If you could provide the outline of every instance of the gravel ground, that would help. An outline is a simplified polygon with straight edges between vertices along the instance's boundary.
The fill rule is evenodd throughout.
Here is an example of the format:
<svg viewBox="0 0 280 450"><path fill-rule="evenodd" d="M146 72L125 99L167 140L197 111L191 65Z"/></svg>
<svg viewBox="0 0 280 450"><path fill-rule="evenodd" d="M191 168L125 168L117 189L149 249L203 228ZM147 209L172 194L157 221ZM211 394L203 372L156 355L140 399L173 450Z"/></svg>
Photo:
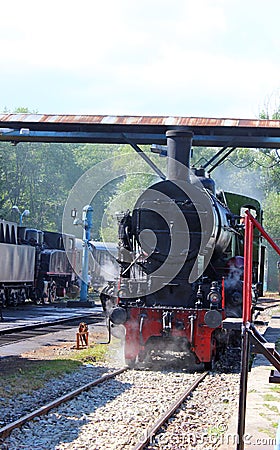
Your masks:
<svg viewBox="0 0 280 450"><path fill-rule="evenodd" d="M196 379L197 374L184 373L180 371L141 371L131 370L85 393L68 403L54 410L44 417L39 418L25 425L19 430L15 430L2 444L1 450L28 450L35 449L46 450L66 450L130 449L145 436L145 428L152 425L182 391L186 389ZM238 376L230 374L212 374L186 404L176 418L172 420L166 432L161 433L151 448L169 449L184 448L195 448L200 449L217 448L217 435L226 429L228 419L236 405L235 399L238 386ZM190 447L185 447L189 439L193 440Z"/></svg>
<svg viewBox="0 0 280 450"><path fill-rule="evenodd" d="M0 445L0 450L80 450L131 449L145 434L145 428L152 425L168 408L178 395L196 380L197 374L188 372L180 368L174 369L174 364L165 362L164 367L157 363L157 370L132 370L85 393L68 403L51 411L48 415L34 420L15 430ZM221 434L221 427L226 427L227 419L236 406L234 399L238 388L238 376L230 373L211 375L209 382L205 384L205 393L201 405L196 393L184 409L183 417L169 422L177 425L160 434L158 440L153 441L155 445L148 448L172 449L181 448L218 448L214 445L216 429ZM106 364L93 363L84 365L74 373L53 379L42 388L10 399L0 398L0 425L3 426L37 408L78 387L90 382L104 374L123 366L122 350L115 348L114 355ZM73 351L73 342L68 345L53 346L49 345L21 355L21 359L8 358L1 360L1 365L6 373L23 364L30 363L34 360L66 356L68 352ZM199 438L206 433L208 438L202 437L209 447L202 447ZM219 393L225 382L228 386L221 397ZM189 438L193 439L191 447L184 446ZM181 445L178 435L176 438L176 428L181 436ZM209 432L211 436L211 443L209 440ZM228 370L232 369L231 363Z"/></svg>
<svg viewBox="0 0 280 450"><path fill-rule="evenodd" d="M174 400L197 376L178 369L169 370L131 370L81 395L77 398L52 411L47 415L24 425L20 430L16 430L0 444L0 450L110 450L132 449L136 442L145 435L145 428L152 425ZM238 367L239 355L234 355L226 370L219 369L221 373L211 373L176 414L160 431L146 449L193 449L202 450L219 448L223 440L223 434L227 428L230 418L237 409L239 382ZM124 362L119 358L105 364L86 364L72 374L52 380L42 388L30 394L23 394L10 400L0 397L0 425L10 422L58 397L121 366ZM23 354L26 363L29 358L44 359L53 358L54 354L63 355L71 350L70 345L57 347L44 347L29 354ZM1 362L5 371L13 368L13 360L6 359Z"/></svg>
<svg viewBox="0 0 280 450"><path fill-rule="evenodd" d="M230 419L237 407L238 398L239 380L238 374L212 374L204 380L192 394L190 398L185 402L177 413L154 439L148 449L206 449L217 449L222 444L224 434L227 429Z"/></svg>
<svg viewBox="0 0 280 450"><path fill-rule="evenodd" d="M104 374L112 371L115 369L108 366L101 366L88 364L83 366L78 370L71 374L67 374L59 378L53 379L46 383L43 388L35 390L31 393L25 393L9 399L5 398L0 398L0 428L13 421L14 421L26 414L30 413L33 409L37 409L42 406L69 392L78 388L91 381L100 377ZM5 391L10 392L9 386L7 386Z"/></svg>

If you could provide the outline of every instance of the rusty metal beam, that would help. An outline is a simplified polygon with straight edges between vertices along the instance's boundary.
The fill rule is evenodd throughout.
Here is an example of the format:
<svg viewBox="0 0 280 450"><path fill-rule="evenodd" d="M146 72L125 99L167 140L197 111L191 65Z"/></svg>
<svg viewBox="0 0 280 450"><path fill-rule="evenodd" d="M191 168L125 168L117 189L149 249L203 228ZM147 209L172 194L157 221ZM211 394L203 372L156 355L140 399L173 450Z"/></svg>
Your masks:
<svg viewBox="0 0 280 450"><path fill-rule="evenodd" d="M22 114L1 114L0 119L0 141L21 142L67 142L110 143L123 144L128 140L136 144L166 144L166 131L177 129L194 132L193 146L227 146L229 142L235 147L266 148L280 148L280 120L219 119L215 118L170 117L132 116L62 115Z"/></svg>

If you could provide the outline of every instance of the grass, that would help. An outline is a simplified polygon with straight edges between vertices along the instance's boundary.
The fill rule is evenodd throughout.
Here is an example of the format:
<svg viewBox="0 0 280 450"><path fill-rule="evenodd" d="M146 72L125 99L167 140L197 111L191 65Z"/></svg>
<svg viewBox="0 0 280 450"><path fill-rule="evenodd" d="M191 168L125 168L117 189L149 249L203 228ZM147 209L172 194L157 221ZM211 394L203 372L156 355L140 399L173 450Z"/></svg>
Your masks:
<svg viewBox="0 0 280 450"><path fill-rule="evenodd" d="M208 436L213 436L218 437L224 434L225 430L223 427L219 426L215 427L209 427L207 431Z"/></svg>
<svg viewBox="0 0 280 450"><path fill-rule="evenodd" d="M25 393L27 394L44 386L44 384L52 378L58 377L64 374L71 373L76 370L82 364L78 362L59 359L55 360L40 361L36 360L26 364L26 368L16 367L14 373L2 376L0 384L0 397L10 398Z"/></svg>
<svg viewBox="0 0 280 450"><path fill-rule="evenodd" d="M275 384L277 385L270 387L270 390L277 393L280 393L280 385Z"/></svg>
<svg viewBox="0 0 280 450"><path fill-rule="evenodd" d="M74 361L78 361L82 363L90 362L105 361L106 357L106 355L108 352L108 346L101 344L97 344L92 347L91 347L78 351L71 352L70 360ZM69 355L66 357L69 358Z"/></svg>
<svg viewBox="0 0 280 450"><path fill-rule="evenodd" d="M259 427L258 430L258 432L268 435L271 438L275 438L275 431L267 428L263 428Z"/></svg>
<svg viewBox="0 0 280 450"><path fill-rule="evenodd" d="M272 412L276 413L277 414L278 414L278 410L277 406L267 404L266 402L264 405L264 406Z"/></svg>
<svg viewBox="0 0 280 450"><path fill-rule="evenodd" d="M279 398L271 394L265 394L263 397L265 401L274 401L278 402L279 400Z"/></svg>
<svg viewBox="0 0 280 450"><path fill-rule="evenodd" d="M47 360L34 360L22 358L15 362L13 372L1 375L0 382L0 404L4 402L6 398L12 398L23 393L28 394L35 390L42 388L50 379L60 377L66 374L70 374L78 369L85 363L104 361L109 346L98 344L92 347L78 351L71 351L68 355L64 357L60 355L59 358Z"/></svg>

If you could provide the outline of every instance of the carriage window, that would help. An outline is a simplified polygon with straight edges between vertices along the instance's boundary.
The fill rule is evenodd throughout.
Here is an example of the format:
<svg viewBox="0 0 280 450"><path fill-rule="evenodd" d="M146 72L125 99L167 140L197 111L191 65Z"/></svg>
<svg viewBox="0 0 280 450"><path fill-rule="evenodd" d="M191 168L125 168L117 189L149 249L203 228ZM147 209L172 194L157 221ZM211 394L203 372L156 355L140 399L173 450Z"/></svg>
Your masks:
<svg viewBox="0 0 280 450"><path fill-rule="evenodd" d="M63 238L60 236L57 241L57 249L62 249L64 248L63 243Z"/></svg>
<svg viewBox="0 0 280 450"><path fill-rule="evenodd" d="M10 231L8 223L6 226L5 241L6 243L10 243Z"/></svg>
<svg viewBox="0 0 280 450"><path fill-rule="evenodd" d="M0 230L0 242L4 242L4 227L3 223L1 223Z"/></svg>
<svg viewBox="0 0 280 450"><path fill-rule="evenodd" d="M44 239L44 235L42 231L38 231L38 242L41 246L43 243Z"/></svg>
<svg viewBox="0 0 280 450"><path fill-rule="evenodd" d="M15 228L16 227L12 226L11 231L11 242L12 244L16 244L16 235Z"/></svg>
<svg viewBox="0 0 280 450"><path fill-rule="evenodd" d="M71 237L69 240L69 250L73 250L74 246L74 241Z"/></svg>

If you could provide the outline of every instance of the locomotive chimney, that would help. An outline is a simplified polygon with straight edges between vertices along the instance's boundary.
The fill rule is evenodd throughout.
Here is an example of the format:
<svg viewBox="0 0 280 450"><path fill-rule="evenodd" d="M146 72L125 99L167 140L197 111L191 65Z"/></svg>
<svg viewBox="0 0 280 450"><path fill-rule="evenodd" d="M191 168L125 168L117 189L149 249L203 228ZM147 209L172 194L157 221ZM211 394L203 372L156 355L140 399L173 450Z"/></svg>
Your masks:
<svg viewBox="0 0 280 450"><path fill-rule="evenodd" d="M178 180L186 181L190 182L190 177L189 172L191 147L193 134L191 131L171 130L166 132L167 142L168 152L167 150L168 160L167 179L173 181Z"/></svg>

